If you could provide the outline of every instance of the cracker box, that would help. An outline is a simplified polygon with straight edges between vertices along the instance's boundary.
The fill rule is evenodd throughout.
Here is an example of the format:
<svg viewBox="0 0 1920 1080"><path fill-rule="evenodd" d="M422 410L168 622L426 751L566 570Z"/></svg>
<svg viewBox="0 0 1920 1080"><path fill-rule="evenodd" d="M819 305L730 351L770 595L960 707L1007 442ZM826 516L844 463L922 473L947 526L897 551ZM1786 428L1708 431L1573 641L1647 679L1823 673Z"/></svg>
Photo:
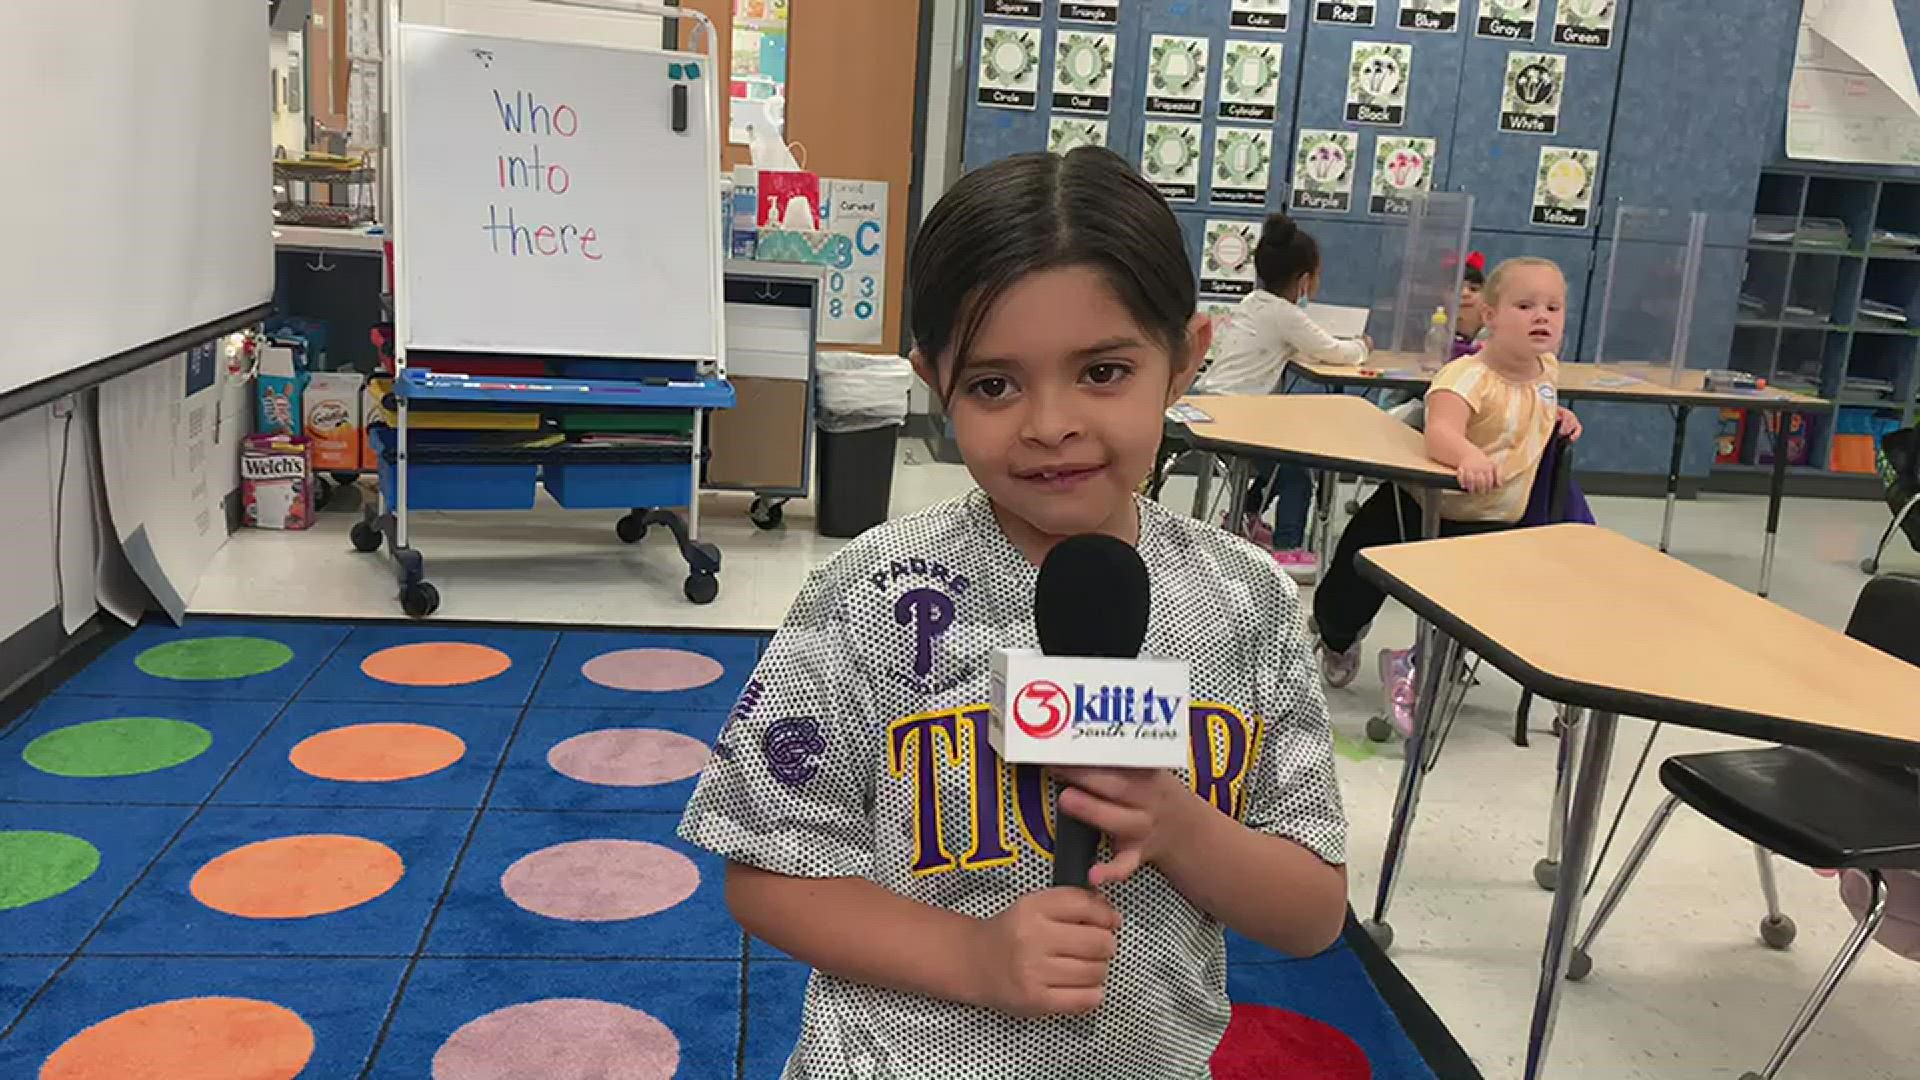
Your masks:
<svg viewBox="0 0 1920 1080"><path fill-rule="evenodd" d="M289 530L304 530L313 524L315 511L312 472L309 447L304 439L283 435L254 435L246 439L241 452L240 467L244 522L249 527Z"/></svg>
<svg viewBox="0 0 1920 1080"><path fill-rule="evenodd" d="M356 471L361 468L362 448L362 399L364 380L358 373L335 373L311 374L303 392L304 435L309 444L312 468L317 471Z"/></svg>

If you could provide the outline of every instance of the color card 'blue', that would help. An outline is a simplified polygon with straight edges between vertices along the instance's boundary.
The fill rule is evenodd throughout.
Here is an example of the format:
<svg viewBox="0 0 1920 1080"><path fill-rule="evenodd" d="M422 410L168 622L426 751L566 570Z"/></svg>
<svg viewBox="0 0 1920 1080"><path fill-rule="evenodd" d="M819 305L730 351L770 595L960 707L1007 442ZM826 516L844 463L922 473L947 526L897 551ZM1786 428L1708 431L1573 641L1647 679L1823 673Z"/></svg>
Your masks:
<svg viewBox="0 0 1920 1080"><path fill-rule="evenodd" d="M87 947L90 954L272 954L343 956L408 956L414 951L449 873L472 815L469 811L206 807ZM344 910L301 918L254 918L225 913L202 904L190 891L192 879L211 860L244 845L300 834L343 835L381 842L400 856L405 871L388 892ZM311 869L316 876L338 871L318 864Z"/></svg>
<svg viewBox="0 0 1920 1080"><path fill-rule="evenodd" d="M282 705L268 702L148 697L134 698L77 695L53 697L0 739L0 800L117 803L174 803L194 806L201 803L271 722ZM198 725L212 740L196 757L152 771L122 776L71 776L42 771L22 757L36 739L83 724L126 718L156 718Z"/></svg>
<svg viewBox="0 0 1920 1080"><path fill-rule="evenodd" d="M356 629L300 696L301 701L363 702L516 706L526 703L558 635L548 631L418 626L379 626ZM409 678L458 681L451 685L411 685L369 677L365 670L370 657L375 657L374 668L379 671L383 662L413 673ZM471 678L489 659L477 650L492 650L504 655L510 666L485 678ZM456 646L438 653L417 647L433 645ZM409 652L388 652L412 647ZM458 646L479 647L465 651Z"/></svg>
<svg viewBox="0 0 1920 1080"><path fill-rule="evenodd" d="M632 958L738 958L740 934L723 901L723 860L680 841L673 835L680 816L660 813L553 813L488 810L484 815L428 941L427 955L572 956ZM615 921L576 921L537 914L514 903L503 891L502 876L522 858L560 844L585 840L641 841L670 849L690 858L700 874L696 891L684 901L654 914ZM575 881L576 885L591 889L591 882Z"/></svg>
<svg viewBox="0 0 1920 1080"><path fill-rule="evenodd" d="M518 709L459 706L316 702L301 701L292 705L211 799L215 805L293 805L477 809L518 718ZM457 760L429 774L390 781L351 781L312 775L294 766L289 755L312 737L353 725L408 724L437 728L458 738L465 744ZM381 736L376 731L360 737L377 744Z"/></svg>
<svg viewBox="0 0 1920 1080"><path fill-rule="evenodd" d="M91 876L64 893L0 912L0 953L72 953L159 852L192 811L187 807L127 807L84 805L49 806L24 804L0 804L0 831L38 831L68 834L90 843L99 853L98 867ZM18 867L8 867L5 872L18 873Z"/></svg>
<svg viewBox="0 0 1920 1080"><path fill-rule="evenodd" d="M301 1077L336 1078L357 1076L365 1064L405 966L404 960L131 958L83 958L75 962L27 1012L0 1052L0 1076L32 1077L46 1057L87 1027L132 1009L194 997L230 997L270 1003L294 1012L313 1032L313 1053Z"/></svg>
<svg viewBox="0 0 1920 1080"><path fill-rule="evenodd" d="M409 981L371 1076L383 1080L415 1080L431 1075L434 1055L462 1026L489 1014L495 1023L507 1019L495 1011L526 1003L568 999L610 1003L642 1012L667 1027L678 1044L679 1077L733 1077L741 1020L738 961L598 962L492 959L426 959L420 960ZM568 1051L610 1068L625 1059L602 1059L605 1045L564 1047L553 1058L530 1053L526 1065L569 1058ZM529 1080L546 1073L528 1072ZM749 1076L774 1076L750 1071ZM569 1075L586 1075L577 1068Z"/></svg>
<svg viewBox="0 0 1920 1080"><path fill-rule="evenodd" d="M560 773L549 760L549 754L563 742L585 735L604 740L637 739L660 736L645 733L671 733L710 748L727 718L723 712L703 712L664 707L581 709L536 708L529 708L495 788L490 806L508 809L579 810L651 810L679 813L690 799L699 773L675 781L637 786L582 781ZM669 752L693 751L693 744L663 738ZM704 768L704 759L688 763L695 769Z"/></svg>

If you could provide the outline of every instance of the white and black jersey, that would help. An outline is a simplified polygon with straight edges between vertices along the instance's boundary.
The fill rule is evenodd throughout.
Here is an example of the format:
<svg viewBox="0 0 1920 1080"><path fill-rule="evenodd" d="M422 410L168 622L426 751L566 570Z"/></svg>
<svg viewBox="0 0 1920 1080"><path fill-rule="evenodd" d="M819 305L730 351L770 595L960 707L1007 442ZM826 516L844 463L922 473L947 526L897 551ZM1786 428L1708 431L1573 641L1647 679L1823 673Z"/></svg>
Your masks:
<svg viewBox="0 0 1920 1080"><path fill-rule="evenodd" d="M1000 531L986 496L978 490L864 533L810 577L743 694L683 815L680 836L729 859L790 877L863 877L924 903L986 919L1051 881L1053 791L1039 767L1008 766L987 738L990 651L997 647L1037 647L1032 602L1038 571ZM800 1040L785 1068L786 1080L1201 1079L1229 1019L1223 928L1148 867L1106 892L1124 918L1101 1009L1087 1016L1028 1019L853 983L816 972L808 988ZM1200 796L1253 828L1294 840L1331 864L1344 863L1345 825L1335 778L1327 712L1294 585L1266 553L1223 532L1141 499L1139 551L1151 575L1151 621L1142 654L1191 662L1193 766L1181 774Z"/></svg>

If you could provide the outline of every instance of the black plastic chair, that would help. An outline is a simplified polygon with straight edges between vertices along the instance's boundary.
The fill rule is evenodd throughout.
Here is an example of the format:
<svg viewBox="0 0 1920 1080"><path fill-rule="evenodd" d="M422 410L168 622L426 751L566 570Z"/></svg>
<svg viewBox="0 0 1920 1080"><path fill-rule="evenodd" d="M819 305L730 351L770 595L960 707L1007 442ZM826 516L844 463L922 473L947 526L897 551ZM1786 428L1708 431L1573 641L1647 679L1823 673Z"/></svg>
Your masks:
<svg viewBox="0 0 1920 1080"><path fill-rule="evenodd" d="M1634 846L1570 959L1568 979L1580 980L1592 970L1590 949L1676 807L1682 802L1754 844L1769 913L1759 926L1762 939L1773 948L1787 948L1796 934L1793 922L1781 913L1769 853L1818 869L1863 871L1871 883L1868 906L1761 1073L1746 1073L1741 1080L1772 1080L1880 926L1888 897L1883 871L1920 869L1920 778L1910 769L1788 747L1679 755L1665 760L1658 774L1669 793ZM1920 666L1920 579L1881 577L1870 582L1859 595L1847 628L1848 636Z"/></svg>

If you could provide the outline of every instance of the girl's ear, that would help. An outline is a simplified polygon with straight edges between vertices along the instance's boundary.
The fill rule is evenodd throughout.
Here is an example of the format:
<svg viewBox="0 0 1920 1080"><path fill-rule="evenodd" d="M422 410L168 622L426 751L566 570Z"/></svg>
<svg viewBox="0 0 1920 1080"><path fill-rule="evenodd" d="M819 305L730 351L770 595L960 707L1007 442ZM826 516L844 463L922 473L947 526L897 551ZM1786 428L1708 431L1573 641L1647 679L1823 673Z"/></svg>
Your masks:
<svg viewBox="0 0 1920 1080"><path fill-rule="evenodd" d="M917 347L910 351L908 358L915 373L927 387L936 400L943 400L943 393L934 367Z"/></svg>
<svg viewBox="0 0 1920 1080"><path fill-rule="evenodd" d="M1213 336L1213 319L1204 313L1196 313L1187 325L1186 348L1172 357L1174 366L1168 389L1167 405L1171 406L1188 392L1196 378L1210 348Z"/></svg>

